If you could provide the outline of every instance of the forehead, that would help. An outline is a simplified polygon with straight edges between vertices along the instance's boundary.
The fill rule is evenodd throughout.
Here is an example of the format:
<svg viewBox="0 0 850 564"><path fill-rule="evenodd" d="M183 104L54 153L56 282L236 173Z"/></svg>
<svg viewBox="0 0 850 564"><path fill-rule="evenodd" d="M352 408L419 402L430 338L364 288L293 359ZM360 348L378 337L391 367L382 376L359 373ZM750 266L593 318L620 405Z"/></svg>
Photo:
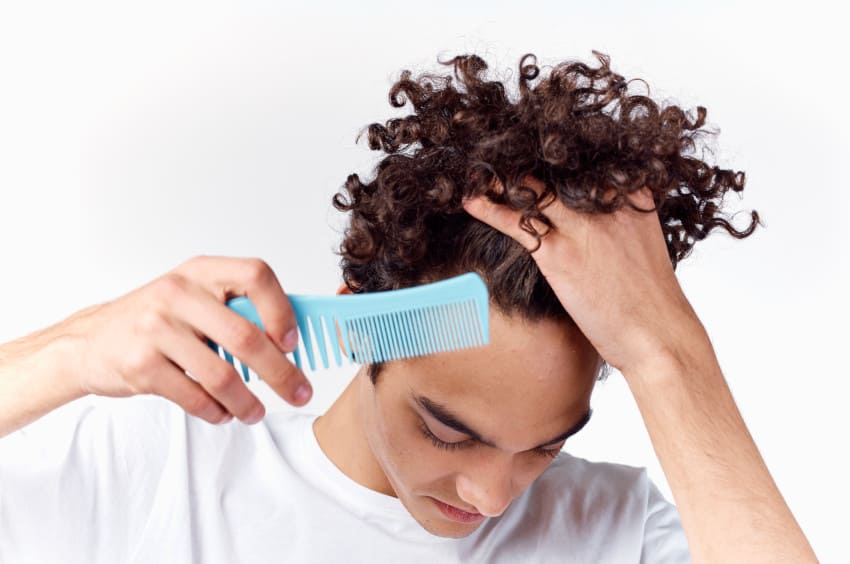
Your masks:
<svg viewBox="0 0 850 564"><path fill-rule="evenodd" d="M535 412L542 416L549 416L586 405L595 379L598 355L578 329L563 322L550 321L533 322L500 314L491 307L490 324L491 337L488 346L460 350L396 361L392 363L398 382L404 381L403 389L439 399L449 405L470 410L490 410L497 405L501 414L511 410Z"/></svg>

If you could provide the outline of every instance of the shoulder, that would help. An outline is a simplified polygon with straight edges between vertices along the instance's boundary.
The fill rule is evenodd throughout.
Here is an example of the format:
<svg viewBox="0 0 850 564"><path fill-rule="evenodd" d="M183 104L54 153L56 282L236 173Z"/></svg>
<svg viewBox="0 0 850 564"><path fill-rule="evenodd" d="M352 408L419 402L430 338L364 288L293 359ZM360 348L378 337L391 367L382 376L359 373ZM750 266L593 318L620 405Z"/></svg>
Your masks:
<svg viewBox="0 0 850 564"><path fill-rule="evenodd" d="M645 468L609 462L594 462L562 452L550 465L515 501L518 511L539 515L548 515L546 526L557 524L556 528L568 528L580 535L598 535L602 529L609 534L630 537L631 542L637 542L644 530L651 506L659 502L665 504L675 512L674 506L662 498L648 476Z"/></svg>
<svg viewBox="0 0 850 564"><path fill-rule="evenodd" d="M561 496L567 488L571 494L587 498L619 499L632 498L645 500L651 483L645 468L610 462L596 462L561 452L550 465L533 484L531 488L546 493L557 491Z"/></svg>
<svg viewBox="0 0 850 564"><path fill-rule="evenodd" d="M515 501L502 517L509 529L521 538L528 536L549 547L569 547L579 562L689 562L688 547L676 507L666 499L649 477L645 468L607 462L594 462L562 452L552 463Z"/></svg>
<svg viewBox="0 0 850 564"><path fill-rule="evenodd" d="M163 430L174 420L175 414L170 410L168 401L154 396L137 396L129 398L110 398L93 396L80 399L65 405L9 435L0 442L0 447L14 450L22 456L29 452L48 458L65 459L73 452L77 456L95 456L119 448L127 444L143 445L154 436L163 434Z"/></svg>

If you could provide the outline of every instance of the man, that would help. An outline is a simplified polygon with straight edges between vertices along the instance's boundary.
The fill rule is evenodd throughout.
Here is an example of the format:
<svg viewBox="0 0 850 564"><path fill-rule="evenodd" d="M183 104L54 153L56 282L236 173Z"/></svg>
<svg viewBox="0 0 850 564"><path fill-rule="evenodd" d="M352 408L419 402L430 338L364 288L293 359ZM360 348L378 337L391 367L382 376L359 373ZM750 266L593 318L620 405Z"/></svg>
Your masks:
<svg viewBox="0 0 850 564"><path fill-rule="evenodd" d="M701 127L704 114L695 123L625 93L625 83L606 66L561 65L532 89L538 68L520 61L520 100L509 101L499 83L483 80L484 61L471 55L450 60L462 89L430 76L415 81L405 72L390 92L394 106L411 100L416 114L369 127L369 144L388 153L369 184L352 175L345 184L352 201L333 200L338 208L354 212L343 244L343 293L405 287L469 270L479 271L491 292L491 341L489 346L364 366L322 417L300 413L268 415L234 370L204 345L207 336L252 367L280 396L298 407L310 398L307 379L281 355L295 349L293 312L274 273L261 260L196 256L149 284L112 302L88 308L57 324L0 348L0 427L8 435L0 449L0 556L16 561L33 555L83 561L364 561L553 562L814 561L814 554L770 477L730 395L707 334L676 280L673 267L693 243L674 234L703 237L717 221L711 198L742 184L737 175L715 169L709 189L700 163L683 155L689 132ZM590 419L590 393L604 363L617 368L630 385L679 508L667 503L641 469L585 461L558 451ZM85 412L62 430L51 451L24 427L60 405L87 394L110 396L157 394L216 426L207 425L157 398ZM266 334L222 305L235 295L247 295L260 311ZM19 461L2 457L14 446L26 454ZM620 120L604 110L611 101L619 101ZM629 120L639 105L649 112ZM692 189L671 193L681 183Z"/></svg>

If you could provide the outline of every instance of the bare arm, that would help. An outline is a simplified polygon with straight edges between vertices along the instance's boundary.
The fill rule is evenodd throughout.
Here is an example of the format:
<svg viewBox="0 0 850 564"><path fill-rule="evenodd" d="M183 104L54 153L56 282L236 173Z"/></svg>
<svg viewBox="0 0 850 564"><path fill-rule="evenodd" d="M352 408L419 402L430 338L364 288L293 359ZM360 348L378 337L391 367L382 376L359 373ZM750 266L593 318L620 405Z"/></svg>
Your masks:
<svg viewBox="0 0 850 564"><path fill-rule="evenodd" d="M54 409L86 395L68 374L66 367L75 360L69 353L69 341L53 335L53 328L48 328L0 346L0 438L36 420Z"/></svg>
<svg viewBox="0 0 850 564"><path fill-rule="evenodd" d="M602 357L624 375L635 398L676 501L694 562L816 562L815 555L773 481L734 402L704 328L684 294L673 270L651 190L644 188L629 195L631 200L648 214L624 207L611 214L583 214L566 206L559 200L545 210L554 227L537 250L536 239L520 228L520 213L480 196L464 203L468 213L509 235L528 248L555 294ZM525 182L536 190L543 190L534 179Z"/></svg>
<svg viewBox="0 0 850 564"><path fill-rule="evenodd" d="M655 450L671 488L695 562L797 563L817 561L816 556L773 480L738 410L703 327L696 319L695 324L680 333L691 338L674 353L657 357L644 365L623 373L636 400Z"/></svg>
<svg viewBox="0 0 850 564"><path fill-rule="evenodd" d="M186 261L168 273L120 298L81 310L57 324L7 344L0 345L0 437L22 427L64 404L90 394L113 397L125 397L138 394L156 394L175 402L191 414L217 424L236 417L248 424L259 422L265 412L261 401L247 388L238 372L208 347L203 336L208 336L249 366L286 401L299 407L309 400L309 384L303 373L283 355L293 350L298 342L284 337L295 324L294 313L271 267L259 259L200 256ZM265 332L226 307L225 302L230 295L248 295L255 304L262 318ZM302 384L308 387L307 397L295 395Z"/></svg>

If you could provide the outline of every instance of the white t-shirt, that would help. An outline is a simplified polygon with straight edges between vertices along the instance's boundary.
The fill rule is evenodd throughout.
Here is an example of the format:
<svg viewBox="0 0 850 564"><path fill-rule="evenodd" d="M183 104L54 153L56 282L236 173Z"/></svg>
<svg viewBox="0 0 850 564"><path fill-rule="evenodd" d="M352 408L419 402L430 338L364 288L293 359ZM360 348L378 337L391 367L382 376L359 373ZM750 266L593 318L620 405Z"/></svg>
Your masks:
<svg viewBox="0 0 850 564"><path fill-rule="evenodd" d="M249 427L235 420L220 427L190 416L167 400L149 395L104 402L62 414L63 408L0 440L0 564L47 562L78 563L318 563L453 563L573 563L690 562L687 545L675 506L666 501L643 468L592 462L563 453L499 517L486 519L473 534L459 540L431 535L416 522L397 498L373 491L351 480L323 454L311 429L316 415L300 411L269 413L262 422Z"/></svg>

